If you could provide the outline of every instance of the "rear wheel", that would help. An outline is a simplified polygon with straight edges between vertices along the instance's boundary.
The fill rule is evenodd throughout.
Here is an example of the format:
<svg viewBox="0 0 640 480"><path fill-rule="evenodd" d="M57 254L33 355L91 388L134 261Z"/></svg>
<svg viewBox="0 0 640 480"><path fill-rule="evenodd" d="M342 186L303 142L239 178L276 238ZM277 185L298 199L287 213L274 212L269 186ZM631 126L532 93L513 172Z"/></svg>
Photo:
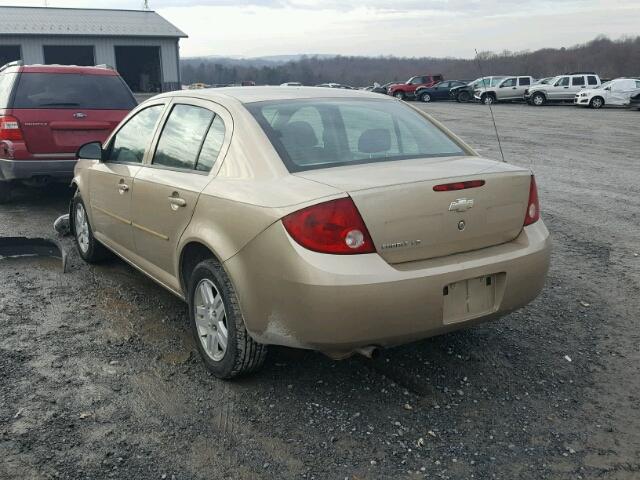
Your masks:
<svg viewBox="0 0 640 480"><path fill-rule="evenodd" d="M87 263L96 263L105 259L108 255L106 248L95 239L83 201L80 195L77 192L73 199L72 218L69 219L72 220L74 237L77 248L80 255Z"/></svg>
<svg viewBox="0 0 640 480"><path fill-rule="evenodd" d="M545 96L543 94L539 93L535 93L531 98L531 104L535 106L542 106L545 104L546 100Z"/></svg>
<svg viewBox="0 0 640 480"><path fill-rule="evenodd" d="M5 203L7 203L11 198L11 183L6 181L0 181L0 204Z"/></svg>
<svg viewBox="0 0 640 480"><path fill-rule="evenodd" d="M428 103L432 101L432 97L427 93L425 93L420 96L420 100L423 102Z"/></svg>
<svg viewBox="0 0 640 480"><path fill-rule="evenodd" d="M470 101L470 96L469 92L463 91L464 92L460 92L457 97L457 101L461 103L466 103Z"/></svg>
<svg viewBox="0 0 640 480"><path fill-rule="evenodd" d="M604 106L604 100L602 97L596 96L590 101L589 106L594 109L598 109Z"/></svg>
<svg viewBox="0 0 640 480"><path fill-rule="evenodd" d="M254 341L246 329L234 287L221 265L215 259L209 259L199 263L194 269L189 281L188 296L191 326L198 350L207 368L218 378L228 379L252 372L260 368L264 362L267 351L267 347Z"/></svg>
<svg viewBox="0 0 640 480"><path fill-rule="evenodd" d="M404 100L405 99L405 95L404 92L400 91L398 91L393 94L393 96L396 98L400 100Z"/></svg>

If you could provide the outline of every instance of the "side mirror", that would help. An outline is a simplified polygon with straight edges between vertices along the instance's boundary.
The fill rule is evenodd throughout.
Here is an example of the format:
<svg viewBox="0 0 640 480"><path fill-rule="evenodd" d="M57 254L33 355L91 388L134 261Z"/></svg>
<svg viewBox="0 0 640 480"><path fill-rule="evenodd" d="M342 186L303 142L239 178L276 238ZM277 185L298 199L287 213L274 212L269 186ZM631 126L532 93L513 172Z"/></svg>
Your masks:
<svg viewBox="0 0 640 480"><path fill-rule="evenodd" d="M91 142L83 145L79 148L76 155L77 159L102 160L103 151L101 142Z"/></svg>

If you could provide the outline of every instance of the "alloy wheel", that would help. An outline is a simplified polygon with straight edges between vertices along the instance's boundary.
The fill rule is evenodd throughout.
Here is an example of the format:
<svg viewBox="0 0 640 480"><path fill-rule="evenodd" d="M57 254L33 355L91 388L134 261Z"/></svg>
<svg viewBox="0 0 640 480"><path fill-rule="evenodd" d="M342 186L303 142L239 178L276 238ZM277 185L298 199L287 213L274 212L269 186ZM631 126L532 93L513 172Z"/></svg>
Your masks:
<svg viewBox="0 0 640 480"><path fill-rule="evenodd" d="M223 299L219 291L211 280L204 278L197 285L193 304L195 309L194 314L199 339L204 350L211 359L217 362L221 361L224 357L227 349L228 341L228 331L226 313Z"/></svg>
<svg viewBox="0 0 640 480"><path fill-rule="evenodd" d="M77 241L79 247L83 253L87 253L89 246L89 226L86 214L86 212L82 203L77 203L75 210L75 233Z"/></svg>

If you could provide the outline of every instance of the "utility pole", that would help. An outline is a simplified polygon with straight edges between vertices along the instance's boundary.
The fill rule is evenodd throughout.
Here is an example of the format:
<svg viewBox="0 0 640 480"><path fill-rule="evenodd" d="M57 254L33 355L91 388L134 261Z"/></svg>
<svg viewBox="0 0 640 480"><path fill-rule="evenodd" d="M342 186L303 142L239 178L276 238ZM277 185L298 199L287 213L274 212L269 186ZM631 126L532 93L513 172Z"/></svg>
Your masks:
<svg viewBox="0 0 640 480"><path fill-rule="evenodd" d="M143 3L143 8L144 10L148 10L150 9L149 4L149 0L144 0Z"/></svg>

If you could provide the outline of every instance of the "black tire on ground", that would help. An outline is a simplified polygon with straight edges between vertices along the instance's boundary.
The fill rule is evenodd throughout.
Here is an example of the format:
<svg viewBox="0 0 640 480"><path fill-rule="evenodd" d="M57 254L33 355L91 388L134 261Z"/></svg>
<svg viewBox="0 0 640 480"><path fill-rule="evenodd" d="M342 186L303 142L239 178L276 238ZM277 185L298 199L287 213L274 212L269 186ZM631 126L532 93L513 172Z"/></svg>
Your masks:
<svg viewBox="0 0 640 480"><path fill-rule="evenodd" d="M400 100L404 100L406 96L405 96L404 92L400 91L398 91L393 94L393 96L396 98Z"/></svg>
<svg viewBox="0 0 640 480"><path fill-rule="evenodd" d="M495 97L491 94L483 94L481 98L481 102L486 105L491 105L495 103Z"/></svg>
<svg viewBox="0 0 640 480"><path fill-rule="evenodd" d="M603 107L605 103L604 99L599 96L597 96L592 98L589 104L590 107L594 109L598 109Z"/></svg>
<svg viewBox="0 0 640 480"><path fill-rule="evenodd" d="M461 103L466 103L470 101L470 96L469 92L463 91L458 94L456 100Z"/></svg>
<svg viewBox="0 0 640 480"><path fill-rule="evenodd" d="M79 193L77 191L72 202L72 210L70 216L70 225L74 238L77 249L81 257L88 263L97 263L103 260L109 256L109 252L102 244L97 241L93 235L93 231L87 214L85 205ZM85 216L86 228L82 228L78 223L79 215Z"/></svg>
<svg viewBox="0 0 640 480"><path fill-rule="evenodd" d="M531 98L530 104L536 106L543 106L546 102L546 98L544 94L540 93L535 93Z"/></svg>
<svg viewBox="0 0 640 480"><path fill-rule="evenodd" d="M256 371L263 365L267 352L267 346L253 340L246 329L234 287L220 263L213 259L209 259L201 262L195 267L188 281L188 296L189 314L191 327L198 350L207 368L217 377L223 379L229 379ZM225 321L227 332L227 346L222 358L216 361L205 349L203 345L204 340L199 333L196 321L196 292L203 280L208 280L214 285L224 304Z"/></svg>
<svg viewBox="0 0 640 480"><path fill-rule="evenodd" d="M432 101L432 97L428 93L424 93L420 95L420 100L425 103L428 103Z"/></svg>
<svg viewBox="0 0 640 480"><path fill-rule="evenodd" d="M6 181L0 181L0 204L6 203L10 201L11 197L12 186L10 182Z"/></svg>

